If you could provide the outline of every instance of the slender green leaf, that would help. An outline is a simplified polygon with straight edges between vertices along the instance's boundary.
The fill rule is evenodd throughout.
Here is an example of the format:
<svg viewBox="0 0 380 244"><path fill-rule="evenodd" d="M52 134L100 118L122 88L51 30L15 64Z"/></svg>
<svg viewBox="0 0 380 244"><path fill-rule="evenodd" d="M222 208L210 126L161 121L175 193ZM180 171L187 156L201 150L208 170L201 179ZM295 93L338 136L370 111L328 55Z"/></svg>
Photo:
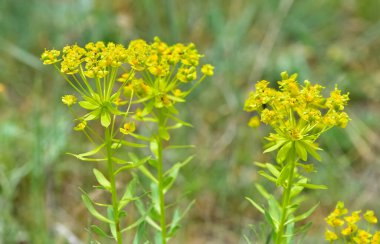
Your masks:
<svg viewBox="0 0 380 244"><path fill-rule="evenodd" d="M297 184L305 188L312 189L319 189L324 190L328 189L327 186L323 185L319 185L304 183L299 183Z"/></svg>
<svg viewBox="0 0 380 244"><path fill-rule="evenodd" d="M143 243L143 240L142 240L145 233L146 232L145 227L145 223L144 221L140 223L136 232L133 242L133 244L138 244Z"/></svg>
<svg viewBox="0 0 380 244"><path fill-rule="evenodd" d="M133 133L130 133L128 134L135 138L140 140L147 141L151 141L151 138L147 137L137 134Z"/></svg>
<svg viewBox="0 0 380 244"><path fill-rule="evenodd" d="M278 176L279 178L280 172L276 167L269 163L266 163L265 166L270 172L271 173L273 173L271 174L277 178Z"/></svg>
<svg viewBox="0 0 380 244"><path fill-rule="evenodd" d="M277 182L277 179L268 174L264 171L258 171L258 173L262 176L275 183Z"/></svg>
<svg viewBox="0 0 380 244"><path fill-rule="evenodd" d="M91 225L90 227L93 232L103 237L112 238L113 238L113 237L109 235L99 227L95 225Z"/></svg>
<svg viewBox="0 0 380 244"><path fill-rule="evenodd" d="M193 127L193 125L191 125L191 124L184 121L172 115L168 114L168 118L169 117L178 123L179 123L185 126L189 127Z"/></svg>
<svg viewBox="0 0 380 244"><path fill-rule="evenodd" d="M112 220L114 222L110 224L109 225L110 231L114 239L117 240L116 226L115 225L114 220L114 216L113 207L111 206L110 205L107 209L107 214L108 218Z"/></svg>
<svg viewBox="0 0 380 244"><path fill-rule="evenodd" d="M266 153L271 152L279 148L287 142L289 140L282 139L284 140L279 140L273 143L273 142L267 144L269 147L265 150L264 151L263 153ZM272 146L269 146L270 144Z"/></svg>
<svg viewBox="0 0 380 244"><path fill-rule="evenodd" d="M311 215L319 205L319 203L318 203L315 205L310 209L306 212L302 214L288 220L285 224L286 225L293 222L298 222L305 219Z"/></svg>
<svg viewBox="0 0 380 244"><path fill-rule="evenodd" d="M158 184L158 181L150 172L144 165L142 165L139 167L138 168L144 175L150 179L155 183Z"/></svg>
<svg viewBox="0 0 380 244"><path fill-rule="evenodd" d="M91 200L87 194L82 194L82 199L86 207L93 216L101 221L111 224L115 223L111 220L100 214L94 207Z"/></svg>
<svg viewBox="0 0 380 244"><path fill-rule="evenodd" d="M131 224L127 227L121 230L121 232L129 231L130 230L140 225L145 219L147 215L147 212L145 215L141 216L138 220Z"/></svg>
<svg viewBox="0 0 380 244"><path fill-rule="evenodd" d="M83 120L88 121L89 121L99 118L99 117L101 113L101 109L98 109L94 110L88 113L83 116L82 117Z"/></svg>
<svg viewBox="0 0 380 244"><path fill-rule="evenodd" d="M155 155L157 159L158 155L158 143L156 139L152 139L154 140L151 140L150 145L150 149L153 154L154 155Z"/></svg>
<svg viewBox="0 0 380 244"><path fill-rule="evenodd" d="M148 156L144 158L136 163L134 163L124 166L120 167L119 169L115 171L114 175L115 175L121 172L121 171L133 168L135 168L139 167L147 162L150 158L150 156Z"/></svg>
<svg viewBox="0 0 380 244"><path fill-rule="evenodd" d="M123 196L119 202L118 209L119 211L125 207L128 203L136 199L134 196L138 181L137 182L137 178L133 178L129 183L123 195Z"/></svg>
<svg viewBox="0 0 380 244"><path fill-rule="evenodd" d="M264 187L257 183L255 185L256 188L263 197L268 200L268 199L272 197L272 195L267 192L264 188Z"/></svg>
<svg viewBox="0 0 380 244"><path fill-rule="evenodd" d="M289 178L290 170L290 164L286 164L282 169L280 174L278 178L277 177L276 186L285 186L285 183L288 178Z"/></svg>
<svg viewBox="0 0 380 244"><path fill-rule="evenodd" d="M111 185L110 183L100 171L94 168L93 171L94 174L99 184L105 188L105 189L109 190L111 189Z"/></svg>
<svg viewBox="0 0 380 244"><path fill-rule="evenodd" d="M168 131L165 127L160 127L158 130L159 137L167 141L170 139L170 135Z"/></svg>
<svg viewBox="0 0 380 244"><path fill-rule="evenodd" d="M192 155L188 157L183 161L179 163L177 163L164 173L164 176L169 175L173 172L171 171L176 171L176 170L181 168L188 164L195 156L196 155Z"/></svg>
<svg viewBox="0 0 380 244"><path fill-rule="evenodd" d="M76 157L79 158L95 155L97 153L106 145L104 143L102 144L96 148L90 151L84 153L78 154L74 154L68 153L68 154Z"/></svg>
<svg viewBox="0 0 380 244"><path fill-rule="evenodd" d="M94 101L80 101L79 104L82 108L89 110L94 110L99 108L99 104Z"/></svg>
<svg viewBox="0 0 380 244"><path fill-rule="evenodd" d="M145 144L135 143L123 140L113 140L116 142L112 145L116 144L117 145L122 145L130 147L140 148L144 148L148 146Z"/></svg>
<svg viewBox="0 0 380 244"><path fill-rule="evenodd" d="M245 197L245 199L249 201L257 210L263 214L264 214L265 210L261 207L254 201L250 198L249 197Z"/></svg>
<svg viewBox="0 0 380 244"><path fill-rule="evenodd" d="M323 150L319 148L311 141L306 140L302 140L301 143L302 143L304 147L310 155L316 159L316 160L321 161L321 157L320 156L317 152L317 150Z"/></svg>
<svg viewBox="0 0 380 244"><path fill-rule="evenodd" d="M307 151L303 145L304 145L304 143L296 142L295 141L295 146L296 152L299 157L300 158L304 161L307 161Z"/></svg>
<svg viewBox="0 0 380 244"><path fill-rule="evenodd" d="M280 149L277 154L276 161L280 164L281 164L285 161L288 156L288 153L292 146L293 142L288 141L288 142L285 143Z"/></svg>

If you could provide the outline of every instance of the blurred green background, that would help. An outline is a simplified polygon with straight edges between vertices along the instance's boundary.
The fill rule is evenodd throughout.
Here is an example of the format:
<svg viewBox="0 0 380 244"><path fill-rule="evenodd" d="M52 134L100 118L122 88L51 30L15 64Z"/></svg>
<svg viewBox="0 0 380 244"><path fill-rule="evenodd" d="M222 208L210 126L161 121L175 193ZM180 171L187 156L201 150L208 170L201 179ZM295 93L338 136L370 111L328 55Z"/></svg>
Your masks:
<svg viewBox="0 0 380 244"><path fill-rule="evenodd" d="M268 132L266 128L252 129L245 125L251 115L243 111L243 103L256 81L262 79L277 81L281 71L298 72L300 81L306 79L320 83L330 89L337 83L342 90L350 92L351 100L348 110L352 120L346 129L332 129L320 140L323 161L315 165L318 172L310 175L314 182L328 185L328 190L307 192L307 205L311 206L320 201L320 206L311 218L314 224L303 243L323 243L324 218L333 208L338 200L343 200L351 210L372 208L380 214L380 15L380 0L321 0L317 1L269 0L194 0L190 1L160 0L27 0L0 0L0 243L88 243L89 236L85 229L90 220L86 210L81 203L79 187L90 189L94 183L90 164L86 164L67 156L65 152L81 152L86 146L87 140L72 131L72 117L59 100L69 88L53 68L42 66L39 57L44 49L61 48L67 44L81 44L98 40L118 42L126 45L130 39L143 38L151 42L156 35L168 43L193 41L205 56L204 60L215 65L215 76L203 83L190 98L186 105L181 105L182 117L194 125L193 129L184 129L176 139L182 142L195 144L197 157L182 172L172 196L185 195L186 201L197 200L173 243L245 243L242 235L246 235L256 243L260 243L260 222L263 218L244 198L262 199L254 186L255 182L267 183L258 175L253 162L271 160L271 155L262 155L263 138Z"/></svg>

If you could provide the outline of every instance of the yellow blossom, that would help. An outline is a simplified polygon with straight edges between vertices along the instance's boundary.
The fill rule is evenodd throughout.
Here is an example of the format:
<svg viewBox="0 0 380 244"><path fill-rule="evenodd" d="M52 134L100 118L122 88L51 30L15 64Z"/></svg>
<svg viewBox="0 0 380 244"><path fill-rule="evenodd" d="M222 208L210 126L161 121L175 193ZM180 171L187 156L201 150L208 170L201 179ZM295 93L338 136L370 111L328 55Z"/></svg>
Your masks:
<svg viewBox="0 0 380 244"><path fill-rule="evenodd" d="M83 121L79 123L74 127L75 132L76 131L81 131L85 129L87 125L87 122L85 121Z"/></svg>
<svg viewBox="0 0 380 244"><path fill-rule="evenodd" d="M255 116L251 117L251 118L248 123L248 127L249 126L253 128L256 128L260 126L260 118L259 120L258 116Z"/></svg>
<svg viewBox="0 0 380 244"><path fill-rule="evenodd" d="M380 244L380 231L376 231L373 236L372 239L371 244Z"/></svg>
<svg viewBox="0 0 380 244"><path fill-rule="evenodd" d="M201 71L204 75L211 76L215 75L214 74L214 68L213 66L209 64L206 64L202 66Z"/></svg>
<svg viewBox="0 0 380 244"><path fill-rule="evenodd" d="M358 222L361 218L359 215L361 213L360 209L359 211L354 211L351 215L351 216L344 217L344 219L348 222L346 223L353 224L354 224Z"/></svg>
<svg viewBox="0 0 380 244"><path fill-rule="evenodd" d="M125 123L123 127L124 128L120 128L120 132L126 135L127 135L134 132L136 128L135 125L135 123L133 122L128 122L130 123Z"/></svg>
<svg viewBox="0 0 380 244"><path fill-rule="evenodd" d="M371 224L376 224L378 221L377 217L375 216L374 211L370 210L367 210L363 216L366 221Z"/></svg>
<svg viewBox="0 0 380 244"><path fill-rule="evenodd" d="M337 234L327 229L326 230L325 235L325 239L328 241L333 241L338 239L338 238Z"/></svg>
<svg viewBox="0 0 380 244"><path fill-rule="evenodd" d="M358 244L363 244L370 243L370 239L372 236L371 234L366 231L362 230L358 230L357 235L354 237L353 238L354 242Z"/></svg>
<svg viewBox="0 0 380 244"><path fill-rule="evenodd" d="M349 224L346 228L341 231L342 235L347 236L352 234L355 233L358 228L357 226L353 224Z"/></svg>
<svg viewBox="0 0 380 244"><path fill-rule="evenodd" d="M63 96L62 97L62 102L68 106L70 107L71 106L77 102L77 98L73 95L65 95Z"/></svg>
<svg viewBox="0 0 380 244"><path fill-rule="evenodd" d="M59 62L60 51L53 49L51 50L46 50L42 53L41 57L41 61L42 59L44 65L48 65L53 64L57 62Z"/></svg>

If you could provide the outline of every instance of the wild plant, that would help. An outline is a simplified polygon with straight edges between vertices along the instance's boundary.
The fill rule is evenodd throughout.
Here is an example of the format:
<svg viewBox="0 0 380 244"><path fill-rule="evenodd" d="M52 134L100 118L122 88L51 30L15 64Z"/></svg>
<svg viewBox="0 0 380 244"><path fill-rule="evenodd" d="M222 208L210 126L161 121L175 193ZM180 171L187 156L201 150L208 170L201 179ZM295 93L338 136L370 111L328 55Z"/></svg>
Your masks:
<svg viewBox="0 0 380 244"><path fill-rule="evenodd" d="M257 202L250 198L246 198L256 209L262 213L272 229L266 243L272 241L277 244L286 243L291 243L294 235L306 232L311 223L296 227L295 223L302 221L309 217L317 207L318 203L305 212L301 213L296 212L305 198L300 197L303 189L326 189L327 186L312 184L306 173L315 171L313 165L309 160L309 155L320 162L321 158L317 151L321 149L316 142L320 135L335 126L339 126L343 128L347 125L349 118L344 109L349 99L348 94L343 94L337 87L331 92L329 97L325 98L322 94L324 87L318 84L312 85L310 81L305 80L303 85L298 84L296 73L289 76L287 72L281 72L281 79L278 83L278 89L269 87L269 81L263 80L255 84L255 91L250 92L249 96L245 103L244 109L249 112L256 112L261 117L253 116L248 124L253 127L259 126L261 122L272 127L274 132L264 139L270 141L265 146L264 153L276 152L276 164L268 163L255 163L260 169L259 174L275 184L276 188L280 190L280 195L277 199L275 194L268 193L261 185L256 186L269 203L267 207L260 206Z"/></svg>
<svg viewBox="0 0 380 244"><path fill-rule="evenodd" d="M93 173L99 185L97 187L109 193L110 197L109 202L103 203L96 202L83 190L82 199L89 212L100 221L108 224L109 231L95 225L90 226L93 232L113 239L118 243L124 243L123 233L145 222L153 226L157 233L154 239L156 243L166 243L178 229L178 222L184 216L178 210L174 213L171 223L167 223L165 195L176 179L180 168L190 161L192 157L171 166L164 154L165 149L187 147L169 145L171 130L190 125L177 117L179 113L175 107L176 104L185 102L185 98L208 76L213 75L213 67L207 63L201 69L202 75L199 79L197 67L201 56L193 43L186 45L179 43L170 46L156 37L152 44L140 39L131 41L127 48L120 44L99 42L86 44L83 48L77 45L66 46L60 51L54 49L45 51L41 57L44 64L52 64L57 69L64 79L75 91L76 95L69 94L62 97L62 102L67 105L77 123L73 130L82 132L93 146L93 150L78 154L71 154L80 160L95 163ZM132 169L137 169L151 181L150 202L149 207L144 207L141 198L137 193L138 181L136 177L121 191L117 187L117 177L122 178L122 172L126 171L131 172ZM126 206L133 202L135 203L142 216L134 222L127 224L125 220L127 215ZM134 242L141 243L145 232L138 230ZM141 149L145 155L139 156L130 149ZM102 213L98 207L106 208ZM149 153L143 150L149 148ZM122 156L128 154L128 159ZM106 170L102 170L104 163ZM80 105L74 109L75 104Z"/></svg>

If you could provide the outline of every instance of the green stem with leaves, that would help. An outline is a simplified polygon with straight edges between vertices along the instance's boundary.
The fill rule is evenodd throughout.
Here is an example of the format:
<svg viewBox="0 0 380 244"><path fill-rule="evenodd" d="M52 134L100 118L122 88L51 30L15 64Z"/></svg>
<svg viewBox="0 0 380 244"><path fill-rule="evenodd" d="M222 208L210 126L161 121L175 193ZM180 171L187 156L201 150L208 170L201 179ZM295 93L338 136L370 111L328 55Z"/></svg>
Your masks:
<svg viewBox="0 0 380 244"><path fill-rule="evenodd" d="M282 244L283 242L283 237L285 229L285 224L288 216L288 206L290 201L290 197L293 185L294 174L296 163L296 161L295 142L292 142L292 145L288 153L287 158L287 164L289 164L284 167L289 167L289 173L286 186L285 191L283 194L281 210L281 217L276 238L276 244Z"/></svg>
<svg viewBox="0 0 380 244"><path fill-rule="evenodd" d="M110 184L110 189L112 197L112 201L113 215L115 227L116 236L116 240L118 244L122 244L123 243L122 238L120 227L119 213L118 206L119 204L117 194L115 179L113 163L112 158L112 147L111 149L112 141L112 132L111 132L109 127L107 127L105 133L107 156L107 162L108 172Z"/></svg>
<svg viewBox="0 0 380 244"><path fill-rule="evenodd" d="M158 149L157 147L157 170L158 188L159 198L160 216L161 236L162 240L162 244L166 244L167 233L166 226L166 218L165 207L164 186L163 157L163 153L162 140L159 134L156 137ZM159 125L158 132L164 125L161 117L159 117Z"/></svg>

